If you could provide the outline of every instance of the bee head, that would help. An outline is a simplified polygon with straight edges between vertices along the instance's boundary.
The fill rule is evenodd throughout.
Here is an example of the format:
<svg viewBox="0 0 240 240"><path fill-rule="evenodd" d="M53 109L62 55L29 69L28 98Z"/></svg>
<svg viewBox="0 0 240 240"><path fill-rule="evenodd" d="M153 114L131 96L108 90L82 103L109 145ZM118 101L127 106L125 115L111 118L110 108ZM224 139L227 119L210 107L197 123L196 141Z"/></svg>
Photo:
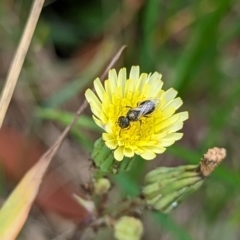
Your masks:
<svg viewBox="0 0 240 240"><path fill-rule="evenodd" d="M118 119L118 124L120 128L126 128L130 126L130 122L128 118L123 116L120 116Z"/></svg>

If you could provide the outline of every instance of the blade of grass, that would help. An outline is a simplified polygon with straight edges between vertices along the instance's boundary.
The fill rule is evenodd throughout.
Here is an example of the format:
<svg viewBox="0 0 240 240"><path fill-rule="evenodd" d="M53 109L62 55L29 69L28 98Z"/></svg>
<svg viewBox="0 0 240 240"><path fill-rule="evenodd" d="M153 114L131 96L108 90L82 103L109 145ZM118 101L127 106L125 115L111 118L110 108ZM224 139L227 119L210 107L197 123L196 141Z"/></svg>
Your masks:
<svg viewBox="0 0 240 240"><path fill-rule="evenodd" d="M118 184L123 191L123 193L129 196L135 196L139 195L140 191L140 189L139 185L136 181L136 179L134 179L132 175L127 172L122 172L124 173L120 173L113 176L113 179L116 184Z"/></svg>
<svg viewBox="0 0 240 240"><path fill-rule="evenodd" d="M44 0L35 0L33 3L31 11L21 39L19 45L12 62L11 66L9 70L4 89L3 90L2 95L0 101L0 127L1 127L4 119L15 88L22 66L32 38L38 19L44 3Z"/></svg>
<svg viewBox="0 0 240 240"><path fill-rule="evenodd" d="M65 126L69 124L72 120L74 116L74 114L63 111L53 109L43 108L38 108L35 113L36 113L36 117L41 118L45 120L51 120L56 121L60 123ZM88 129L100 132L101 130L95 123L92 118L89 117L85 115L81 115L76 123L75 127L79 127L79 128L83 127Z"/></svg>
<svg viewBox="0 0 240 240"><path fill-rule="evenodd" d="M144 66L144 70L147 71L151 70L154 65L154 61L156 58L156 52L155 47L153 43L155 42L153 38L155 37L155 29L156 29L158 25L159 13L160 5L160 1L156 0L150 0L145 2L145 6L143 14L142 27L143 33L141 37L140 57L141 65Z"/></svg>
<svg viewBox="0 0 240 240"><path fill-rule="evenodd" d="M210 120L210 126L208 134L205 137L202 142L201 147L202 148L207 148L207 147L212 145L218 143L218 139L221 139L221 136L223 133L222 129L224 129L226 125L227 125L234 108L236 107L236 103L239 102L240 94L240 87L238 82L231 88L233 89L230 93L228 97L226 97L226 101L216 107L216 103L213 103L213 106L209 106L209 109L211 113Z"/></svg>
<svg viewBox="0 0 240 240"><path fill-rule="evenodd" d="M74 127L70 132L71 134L74 138L83 148L85 150L90 153L91 153L92 150L94 145L94 141L93 141L88 137L85 135L84 135L78 130Z"/></svg>
<svg viewBox="0 0 240 240"><path fill-rule="evenodd" d="M193 76L203 64L209 63L213 64L213 59L217 57L216 52L217 32L218 26L225 13L226 13L230 5L231 1L227 0L222 0L217 3L218 4L217 9L213 12L206 15L200 18L196 23L196 25L192 34L192 38L187 45L186 49L183 50L183 53L179 59L176 68L176 79L174 87L182 94L186 91L191 80Z"/></svg>
<svg viewBox="0 0 240 240"><path fill-rule="evenodd" d="M183 229L179 226L167 215L160 212L153 212L155 213L151 213L152 217L159 223L161 227L167 230L167 231L175 237L172 239L183 240L192 240L193 238Z"/></svg>

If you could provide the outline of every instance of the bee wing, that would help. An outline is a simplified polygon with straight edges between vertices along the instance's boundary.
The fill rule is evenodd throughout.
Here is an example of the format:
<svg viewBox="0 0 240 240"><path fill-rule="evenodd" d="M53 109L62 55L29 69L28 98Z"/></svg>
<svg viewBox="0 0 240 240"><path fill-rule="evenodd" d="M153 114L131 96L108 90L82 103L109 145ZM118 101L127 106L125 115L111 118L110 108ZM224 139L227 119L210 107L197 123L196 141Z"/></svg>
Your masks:
<svg viewBox="0 0 240 240"><path fill-rule="evenodd" d="M145 101L142 105L141 103L141 107L139 107L139 119L142 115L143 116L147 115L154 111L155 107L156 107L154 102L151 101L153 100L149 100Z"/></svg>
<svg viewBox="0 0 240 240"><path fill-rule="evenodd" d="M161 103L160 99L156 98L150 98L149 100L153 103L154 103L155 107L155 110L157 110Z"/></svg>
<svg viewBox="0 0 240 240"><path fill-rule="evenodd" d="M147 102L151 101L151 102L155 103L154 104L156 108L161 102L160 99L154 98L149 98L149 99L138 102L138 106L142 105L142 106L146 104L147 104Z"/></svg>
<svg viewBox="0 0 240 240"><path fill-rule="evenodd" d="M147 114L148 110L144 105L142 107L138 107L138 119L139 119L143 116Z"/></svg>
<svg viewBox="0 0 240 240"><path fill-rule="evenodd" d="M148 99L151 100L153 103L154 101L155 107L155 108L161 103L160 99L155 99L157 98L153 99Z"/></svg>
<svg viewBox="0 0 240 240"><path fill-rule="evenodd" d="M137 107L132 109L133 111L137 111L138 112L137 119L139 119L143 116L147 115L151 113L159 106L160 102L160 100L155 98L151 99L149 99L139 102Z"/></svg>

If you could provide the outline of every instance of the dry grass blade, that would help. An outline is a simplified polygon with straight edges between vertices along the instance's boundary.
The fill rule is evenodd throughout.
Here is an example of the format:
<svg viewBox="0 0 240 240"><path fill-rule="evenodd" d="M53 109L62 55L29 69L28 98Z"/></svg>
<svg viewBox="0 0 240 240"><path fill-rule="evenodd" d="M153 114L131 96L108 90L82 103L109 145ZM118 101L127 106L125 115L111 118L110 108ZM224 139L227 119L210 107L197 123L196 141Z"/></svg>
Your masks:
<svg viewBox="0 0 240 240"><path fill-rule="evenodd" d="M10 68L8 74L4 88L2 94L0 101L0 127L1 127L7 110L13 94L22 66L32 38L38 19L44 3L44 0L35 0L32 7L27 23L17 50L16 52Z"/></svg>

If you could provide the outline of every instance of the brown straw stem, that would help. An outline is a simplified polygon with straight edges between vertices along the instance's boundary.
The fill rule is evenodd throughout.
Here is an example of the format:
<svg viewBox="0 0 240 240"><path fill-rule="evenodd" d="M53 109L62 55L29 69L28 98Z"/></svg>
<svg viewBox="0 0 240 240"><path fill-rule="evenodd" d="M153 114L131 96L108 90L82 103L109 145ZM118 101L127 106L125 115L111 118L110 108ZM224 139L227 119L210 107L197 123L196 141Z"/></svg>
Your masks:
<svg viewBox="0 0 240 240"><path fill-rule="evenodd" d="M2 94L0 101L0 128L1 128L3 121L14 91L22 66L32 38L37 23L44 3L44 0L35 0L32 6L24 31L17 50L13 59L7 76L5 85Z"/></svg>

